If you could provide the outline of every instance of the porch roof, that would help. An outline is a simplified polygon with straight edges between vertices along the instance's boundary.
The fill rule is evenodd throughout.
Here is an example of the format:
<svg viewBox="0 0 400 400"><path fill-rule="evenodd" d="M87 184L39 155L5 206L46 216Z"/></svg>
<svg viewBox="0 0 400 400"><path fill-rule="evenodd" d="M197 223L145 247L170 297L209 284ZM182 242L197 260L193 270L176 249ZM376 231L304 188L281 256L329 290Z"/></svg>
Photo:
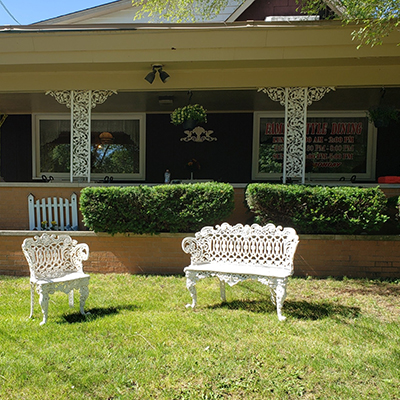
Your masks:
<svg viewBox="0 0 400 400"><path fill-rule="evenodd" d="M0 28L0 86L2 92L28 92L69 89L106 89L148 91L186 90L248 89L269 86L400 86L400 54L396 45L400 40L400 32L395 31L385 40L383 46L356 48L356 43L351 40L352 26L342 26L339 21L320 21L316 22L279 23L253 22L222 24L169 24L99 25L72 26L52 25L9 27ZM156 79L151 86L144 79L153 64L163 64L172 78L165 84Z"/></svg>

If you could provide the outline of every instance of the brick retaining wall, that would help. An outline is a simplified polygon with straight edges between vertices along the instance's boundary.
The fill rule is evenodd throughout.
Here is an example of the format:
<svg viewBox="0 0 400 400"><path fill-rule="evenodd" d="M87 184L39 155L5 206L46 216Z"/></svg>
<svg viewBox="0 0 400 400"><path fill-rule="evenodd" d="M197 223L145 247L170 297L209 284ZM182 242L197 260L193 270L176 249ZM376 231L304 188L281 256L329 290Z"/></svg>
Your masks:
<svg viewBox="0 0 400 400"><path fill-rule="evenodd" d="M335 277L400 278L400 236L390 236L382 237L372 236L300 235L300 241L295 258L295 276ZM96 234L92 232L75 232L71 235L79 242L86 242L90 248L90 259L84 263L84 270L89 273L174 274L181 274L185 266L189 264L189 256L181 251L181 241L186 234L135 235L130 236L118 235ZM27 263L21 251L21 244L24 238L34 236L38 232L24 231L0 231L0 275L21 276L28 276L29 272Z"/></svg>

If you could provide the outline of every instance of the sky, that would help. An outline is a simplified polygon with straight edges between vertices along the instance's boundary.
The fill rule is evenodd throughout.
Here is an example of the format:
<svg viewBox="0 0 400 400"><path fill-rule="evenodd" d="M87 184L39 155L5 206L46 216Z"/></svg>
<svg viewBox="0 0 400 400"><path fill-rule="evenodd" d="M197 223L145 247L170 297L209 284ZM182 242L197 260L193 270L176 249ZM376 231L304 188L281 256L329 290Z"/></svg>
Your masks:
<svg viewBox="0 0 400 400"><path fill-rule="evenodd" d="M114 0L32 0L0 0L0 25L19 25L6 11L3 6L3 4L21 25L26 25L46 19L57 17L66 14L82 10L111 2Z"/></svg>

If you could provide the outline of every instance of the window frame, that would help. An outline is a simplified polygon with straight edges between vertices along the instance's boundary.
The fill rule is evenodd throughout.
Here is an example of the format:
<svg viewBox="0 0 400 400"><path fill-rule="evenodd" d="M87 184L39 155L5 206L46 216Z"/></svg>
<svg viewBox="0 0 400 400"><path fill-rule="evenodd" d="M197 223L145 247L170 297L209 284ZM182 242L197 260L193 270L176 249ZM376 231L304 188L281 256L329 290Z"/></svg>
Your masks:
<svg viewBox="0 0 400 400"><path fill-rule="evenodd" d="M316 173L306 174L306 179L332 181L336 181L344 177L347 181L355 174L358 180L375 181L376 165L377 130L372 122L368 120L366 167L366 173ZM260 150L259 146L260 122L262 118L280 118L284 119L284 111L280 112L272 112L264 111L264 112L254 112L253 133L252 171L252 180L264 180L279 181L283 174L281 173L271 173L259 172L259 156ZM310 111L306 114L308 118L325 118L358 117L367 118L367 111L354 110L348 111L331 111ZM296 180L301 178L295 178Z"/></svg>
<svg viewBox="0 0 400 400"><path fill-rule="evenodd" d="M146 115L143 113L113 113L97 114L93 113L90 120L139 120L139 172L129 174L108 172L106 175L111 176L115 179L145 181L146 151L146 134ZM41 179L41 175L51 175L55 180L70 181L70 172L56 172L40 171L40 121L45 120L66 120L70 121L71 116L70 113L36 113L32 115L32 179ZM93 173L90 170L90 181L101 180L105 177L105 173Z"/></svg>

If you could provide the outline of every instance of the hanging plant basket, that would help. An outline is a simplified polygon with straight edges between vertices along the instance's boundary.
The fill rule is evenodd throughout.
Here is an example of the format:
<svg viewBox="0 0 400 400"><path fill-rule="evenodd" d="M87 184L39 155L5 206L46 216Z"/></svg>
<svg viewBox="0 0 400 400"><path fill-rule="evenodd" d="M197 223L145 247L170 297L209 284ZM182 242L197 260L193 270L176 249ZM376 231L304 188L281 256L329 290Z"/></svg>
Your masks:
<svg viewBox="0 0 400 400"><path fill-rule="evenodd" d="M190 119L189 120L185 120L182 124L184 130L192 130L200 123L196 120Z"/></svg>
<svg viewBox="0 0 400 400"><path fill-rule="evenodd" d="M387 106L378 106L368 109L368 117L371 122L373 122L376 128L385 127L389 125L392 120L398 120L399 114L397 110L393 107Z"/></svg>
<svg viewBox="0 0 400 400"><path fill-rule="evenodd" d="M390 122L389 120L377 119L373 121L375 127L377 128L386 127L388 126Z"/></svg>
<svg viewBox="0 0 400 400"><path fill-rule="evenodd" d="M188 105L181 108L175 109L171 114L171 123L177 126L180 125L184 125L184 129L192 129L200 123L207 122L207 115L206 110L202 106L198 104Z"/></svg>

